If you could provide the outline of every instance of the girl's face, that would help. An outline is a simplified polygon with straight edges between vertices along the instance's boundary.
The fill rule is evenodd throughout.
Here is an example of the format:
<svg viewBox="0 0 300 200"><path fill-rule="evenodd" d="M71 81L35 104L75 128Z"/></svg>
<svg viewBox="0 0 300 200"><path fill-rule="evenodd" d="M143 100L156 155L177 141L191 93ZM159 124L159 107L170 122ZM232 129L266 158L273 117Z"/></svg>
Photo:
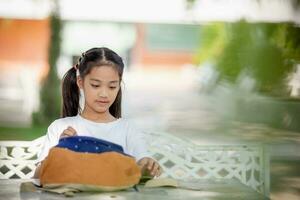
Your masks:
<svg viewBox="0 0 300 200"><path fill-rule="evenodd" d="M102 66L98 67L93 67L90 72L90 73L85 76L83 80L78 76L77 83L80 89L83 89L85 101L85 105L84 110L98 113L102 113L109 112L109 108L115 100L117 95L120 88L120 81L119 76L117 71L114 67L110 66Z"/></svg>

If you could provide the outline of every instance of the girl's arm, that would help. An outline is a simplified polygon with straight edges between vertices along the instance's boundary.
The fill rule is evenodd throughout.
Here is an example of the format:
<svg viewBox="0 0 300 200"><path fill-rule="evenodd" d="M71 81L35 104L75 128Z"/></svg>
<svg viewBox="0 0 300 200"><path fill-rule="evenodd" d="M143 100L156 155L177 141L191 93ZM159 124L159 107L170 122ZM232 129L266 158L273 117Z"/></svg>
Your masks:
<svg viewBox="0 0 300 200"><path fill-rule="evenodd" d="M143 175L159 176L162 172L162 170L160 166L157 161L150 157L150 154L147 148L147 146L143 132L138 129L129 124L128 124L127 145L128 155L132 155L136 158L137 162L137 163L140 167Z"/></svg>

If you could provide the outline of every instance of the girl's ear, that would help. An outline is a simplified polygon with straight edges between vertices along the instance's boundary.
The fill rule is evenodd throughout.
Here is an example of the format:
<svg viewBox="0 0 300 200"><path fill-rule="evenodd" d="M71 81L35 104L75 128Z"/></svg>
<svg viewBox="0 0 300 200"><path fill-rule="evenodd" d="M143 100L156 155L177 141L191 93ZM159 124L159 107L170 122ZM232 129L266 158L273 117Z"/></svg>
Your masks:
<svg viewBox="0 0 300 200"><path fill-rule="evenodd" d="M79 89L83 89L83 81L81 77L79 76L77 76L77 87L78 85Z"/></svg>

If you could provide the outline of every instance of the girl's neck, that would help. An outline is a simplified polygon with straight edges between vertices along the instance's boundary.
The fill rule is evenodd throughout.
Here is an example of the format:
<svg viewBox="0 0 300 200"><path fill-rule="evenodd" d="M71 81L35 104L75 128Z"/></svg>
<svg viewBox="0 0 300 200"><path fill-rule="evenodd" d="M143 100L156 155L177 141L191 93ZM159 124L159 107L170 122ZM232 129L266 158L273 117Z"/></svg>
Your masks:
<svg viewBox="0 0 300 200"><path fill-rule="evenodd" d="M111 122L116 120L116 118L112 116L109 112L101 113L94 113L88 112L88 111L84 109L80 115L82 115L80 116L91 121L98 122Z"/></svg>

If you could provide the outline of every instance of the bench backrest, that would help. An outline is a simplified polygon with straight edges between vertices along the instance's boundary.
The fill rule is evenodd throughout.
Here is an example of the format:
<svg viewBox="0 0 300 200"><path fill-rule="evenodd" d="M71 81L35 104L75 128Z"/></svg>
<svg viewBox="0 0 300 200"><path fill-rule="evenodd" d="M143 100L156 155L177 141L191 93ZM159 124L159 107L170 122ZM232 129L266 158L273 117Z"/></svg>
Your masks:
<svg viewBox="0 0 300 200"><path fill-rule="evenodd" d="M270 179L269 163L270 163L268 151L266 146L262 145L196 145L190 141L183 138L176 137L172 135L164 133L148 133L146 137L149 142L149 147L154 159L155 157L163 167L164 171L163 177L171 177L177 179L224 179L230 179L234 178L239 180L242 183L269 197Z"/></svg>
<svg viewBox="0 0 300 200"><path fill-rule="evenodd" d="M144 134L149 145L150 154L159 162L163 169L162 177L171 177L177 179L229 179L233 178L237 179L242 183L269 197L269 157L266 148L262 145L209 145L203 146L196 145L190 141L165 133L150 133ZM40 149L45 137L44 136L32 141L0 141L0 179L20 178L27 179L33 176L36 165L37 154Z"/></svg>
<svg viewBox="0 0 300 200"><path fill-rule="evenodd" d="M0 179L6 179L15 178L28 179L33 177L37 162L36 163L37 154L40 150L44 140L45 136L36 139L32 141L0 141Z"/></svg>

